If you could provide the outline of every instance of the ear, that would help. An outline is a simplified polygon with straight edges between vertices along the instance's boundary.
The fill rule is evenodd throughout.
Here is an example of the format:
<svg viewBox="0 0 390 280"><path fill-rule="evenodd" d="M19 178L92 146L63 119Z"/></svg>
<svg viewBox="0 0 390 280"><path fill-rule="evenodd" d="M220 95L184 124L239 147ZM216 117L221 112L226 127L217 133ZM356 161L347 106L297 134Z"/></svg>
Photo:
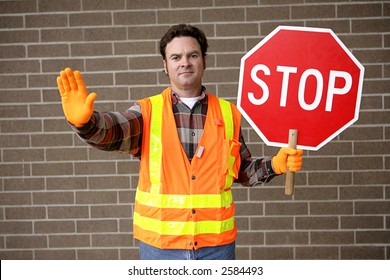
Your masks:
<svg viewBox="0 0 390 280"><path fill-rule="evenodd" d="M168 72L166 60L164 58L163 63L164 71L168 76Z"/></svg>

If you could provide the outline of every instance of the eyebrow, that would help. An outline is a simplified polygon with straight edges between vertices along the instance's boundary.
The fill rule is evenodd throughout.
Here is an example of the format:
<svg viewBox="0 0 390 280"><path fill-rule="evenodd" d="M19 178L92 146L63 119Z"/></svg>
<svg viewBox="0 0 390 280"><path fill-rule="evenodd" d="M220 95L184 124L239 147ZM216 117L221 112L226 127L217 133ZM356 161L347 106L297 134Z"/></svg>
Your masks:
<svg viewBox="0 0 390 280"><path fill-rule="evenodd" d="M191 52L187 55L197 54L200 55L200 52L197 50L195 50ZM171 53L173 54L169 55L170 58L174 56L178 56L181 57L182 55L183 54Z"/></svg>

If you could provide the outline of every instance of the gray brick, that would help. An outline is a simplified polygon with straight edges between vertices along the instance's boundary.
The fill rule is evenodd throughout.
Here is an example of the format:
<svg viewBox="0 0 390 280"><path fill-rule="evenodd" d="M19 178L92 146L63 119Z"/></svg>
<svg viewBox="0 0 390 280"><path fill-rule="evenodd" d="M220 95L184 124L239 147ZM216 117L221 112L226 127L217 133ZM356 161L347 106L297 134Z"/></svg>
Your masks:
<svg viewBox="0 0 390 280"><path fill-rule="evenodd" d="M197 9L188 11L183 10L168 10L158 11L157 14L157 22L163 24L175 24L179 22L199 22L201 17L201 11Z"/></svg>
<svg viewBox="0 0 390 280"><path fill-rule="evenodd" d="M81 162L79 163L75 163L75 173L78 175L85 175L100 174L104 173L105 174L115 174L115 164L112 162Z"/></svg>
<svg viewBox="0 0 390 280"><path fill-rule="evenodd" d="M352 32L357 33L371 33L386 32L390 23L390 19L386 18L381 19L377 19L373 18L375 19L362 19L352 20Z"/></svg>
<svg viewBox="0 0 390 280"><path fill-rule="evenodd" d="M0 175L3 177L20 177L25 175L26 173L26 168L29 167L22 163L13 163L7 164L1 163L0 166L1 166Z"/></svg>
<svg viewBox="0 0 390 280"><path fill-rule="evenodd" d="M169 8L169 0L151 0L146 2L142 0L135 0L131 1L127 1L127 5L126 8L130 10L133 9L148 9Z"/></svg>
<svg viewBox="0 0 390 280"><path fill-rule="evenodd" d="M91 221L78 221L77 224L77 231L81 233L86 233L113 232L117 232L118 228L117 221L115 220L93 220Z"/></svg>
<svg viewBox="0 0 390 280"><path fill-rule="evenodd" d="M127 35L128 39L133 40L148 40L152 39L156 40L160 40L163 35L166 31L166 30L169 26L168 25L164 26L160 25L161 26L148 25L144 27L141 27L137 26L131 27L131 26L127 28Z"/></svg>
<svg viewBox="0 0 390 280"><path fill-rule="evenodd" d="M12 193L1 193L0 196L0 204L3 205L31 205L31 197L29 193L16 193L10 192Z"/></svg>
<svg viewBox="0 0 390 280"><path fill-rule="evenodd" d="M387 202L389 201L378 201L372 200L374 201L360 201L356 202L355 209L355 213L358 214L367 214L365 213L374 214L389 214L390 212L390 203Z"/></svg>
<svg viewBox="0 0 390 280"><path fill-rule="evenodd" d="M71 56L76 56L76 57L80 56L84 57L87 56L97 56L112 55L113 51L112 50L112 44L110 43L72 43L71 46Z"/></svg>
<svg viewBox="0 0 390 280"><path fill-rule="evenodd" d="M34 223L34 232L40 234L44 234L63 233L74 233L75 231L75 223L72 221L56 221L51 220L47 221L38 221Z"/></svg>
<svg viewBox="0 0 390 280"><path fill-rule="evenodd" d="M314 202L310 203L310 214L313 215L333 215L348 214L352 214L353 212L353 205L351 202L343 201L338 202L338 201L332 202L334 201L330 202Z"/></svg>
<svg viewBox="0 0 390 280"><path fill-rule="evenodd" d="M138 25L155 24L157 21L156 12L154 11L147 11L143 12L139 11L129 11L127 12L118 12L114 13L114 24L117 25Z"/></svg>
<svg viewBox="0 0 390 280"><path fill-rule="evenodd" d="M375 141L373 146L373 142L358 142L355 146L355 154L362 155L382 155L387 154L390 149L390 142L388 141Z"/></svg>
<svg viewBox="0 0 390 280"><path fill-rule="evenodd" d="M84 71L84 64L85 64L83 59L62 59L54 58L52 59L47 59L42 61L42 72L54 72L59 74L59 72L67 67L68 67L72 69L77 69L81 71Z"/></svg>
<svg viewBox="0 0 390 280"><path fill-rule="evenodd" d="M3 75L5 76L0 76L0 84L4 86L5 89L18 89L23 88L23 89L27 87L27 79L26 75L19 75L13 76L15 75L9 76Z"/></svg>
<svg viewBox="0 0 390 280"><path fill-rule="evenodd" d="M58 74L51 75L47 74L31 74L33 75L29 75L28 80L29 86L32 88L36 88L51 87L56 86L56 79L58 75Z"/></svg>
<svg viewBox="0 0 390 280"><path fill-rule="evenodd" d="M254 244L263 245L264 243L264 233L260 232L256 232L252 231L253 232L241 232L237 238L237 242L244 245L250 245Z"/></svg>
<svg viewBox="0 0 390 280"><path fill-rule="evenodd" d="M46 211L45 207L24 207L18 206L16 207L9 207L5 209L5 216L6 220L38 220L45 219L46 217Z"/></svg>
<svg viewBox="0 0 390 280"><path fill-rule="evenodd" d="M74 41L78 42L82 40L83 38L83 31L79 28L66 28L62 29L43 29L41 32L41 41L44 42L74 42Z"/></svg>
<svg viewBox="0 0 390 280"><path fill-rule="evenodd" d="M293 248L291 247L273 247L269 246L271 247L252 247L251 250L251 255L253 260L280 260L293 259Z"/></svg>
<svg viewBox="0 0 390 280"><path fill-rule="evenodd" d="M48 218L53 219L72 219L89 218L89 211L88 206L49 206L47 212L48 210Z"/></svg>
<svg viewBox="0 0 390 280"><path fill-rule="evenodd" d="M130 207L127 205L117 205L113 206L91 206L91 217L94 218L130 218L132 215Z"/></svg>
<svg viewBox="0 0 390 280"><path fill-rule="evenodd" d="M294 222L292 218L290 217L251 217L250 220L250 226L251 230L290 230L294 229Z"/></svg>
<svg viewBox="0 0 390 280"><path fill-rule="evenodd" d="M382 247L376 246L342 246L341 249L341 255L340 259L355 260L368 260L381 259L385 259L385 248L383 245Z"/></svg>
<svg viewBox="0 0 390 280"><path fill-rule="evenodd" d="M111 176L99 177L92 177L89 179L90 189L125 189L127 193L128 192L130 187L130 181L129 176L124 176L116 175L112 177Z"/></svg>
<svg viewBox="0 0 390 280"><path fill-rule="evenodd" d="M301 260L334 260L339 259L339 251L338 247L331 247L327 246L323 247L319 246L309 246L305 247L299 247L295 248L296 252L296 259Z"/></svg>
<svg viewBox="0 0 390 280"><path fill-rule="evenodd" d="M340 198L343 200L348 200L367 199L379 199L383 198L383 187L379 187L371 186L368 187L364 186L351 186L347 187L341 187L340 190Z"/></svg>
<svg viewBox="0 0 390 280"><path fill-rule="evenodd" d="M283 7L266 7L252 8L248 8L246 11L246 16L248 21L269 20L277 20L290 19L290 8L287 6Z"/></svg>
<svg viewBox="0 0 390 280"><path fill-rule="evenodd" d="M50 147L71 145L72 143L72 135L70 134L34 134L32 137L31 142L33 147Z"/></svg>
<svg viewBox="0 0 390 280"><path fill-rule="evenodd" d="M37 12L37 7L35 1L32 1L26 0L24 1L1 1L0 4L0 9L4 14L17 13L24 13Z"/></svg>
<svg viewBox="0 0 390 280"><path fill-rule="evenodd" d="M80 260L115 260L119 258L117 249L82 249L77 251L77 259Z"/></svg>
<svg viewBox="0 0 390 280"><path fill-rule="evenodd" d="M71 260L76 259L76 251L74 250L59 250L56 249L52 250L37 250L35 253L35 259L40 260Z"/></svg>
<svg viewBox="0 0 390 280"><path fill-rule="evenodd" d="M61 177L55 178L57 177L51 177L46 179L46 186L48 190L71 190L86 189L87 187L87 178L83 177L70 177L65 180Z"/></svg>
<svg viewBox="0 0 390 280"><path fill-rule="evenodd" d="M90 247L90 237L89 235L81 234L75 234L71 235L57 235L49 236L49 248L69 248L86 247Z"/></svg>
<svg viewBox="0 0 390 280"><path fill-rule="evenodd" d="M354 4L338 5L337 8L337 17L344 17L348 18L361 17L378 17L382 16L382 4L378 3L375 3L371 4Z"/></svg>
<svg viewBox="0 0 390 280"><path fill-rule="evenodd" d="M344 229L383 229L384 227L383 218L379 216L352 216L354 217L348 216L343 216L345 217L341 217L341 228Z"/></svg>
<svg viewBox="0 0 390 280"><path fill-rule="evenodd" d="M149 54L153 54L157 52L156 42L119 42L114 44L115 54L118 55L122 55L126 54L130 55Z"/></svg>
<svg viewBox="0 0 390 280"><path fill-rule="evenodd" d="M3 29L19 28L23 28L24 26L23 17L21 16L0 16L0 28Z"/></svg>
<svg viewBox="0 0 390 280"><path fill-rule="evenodd" d="M74 196L73 192L43 192L41 193L35 193L33 194L33 198L32 200L34 205L56 205L60 204L63 205L70 204L74 204Z"/></svg>
<svg viewBox="0 0 390 280"><path fill-rule="evenodd" d="M311 19L316 18L314 19L327 18L334 18L336 14L336 6L334 5L320 5L322 6L314 5L309 5L305 6L293 6L291 9L291 18L294 19L304 19L306 18Z"/></svg>
<svg viewBox="0 0 390 280"><path fill-rule="evenodd" d="M43 236L25 236L21 235L19 236L11 236L7 237L6 242L6 244L7 248L12 249L16 249L37 248L47 248L47 237Z"/></svg>
<svg viewBox="0 0 390 280"><path fill-rule="evenodd" d="M12 46L2 45L4 46L0 46L0 58L8 59L11 58L22 58L26 57L26 50L25 46Z"/></svg>
<svg viewBox="0 0 390 280"><path fill-rule="evenodd" d="M31 234L32 232L32 222L21 222L9 221L7 222L0 222L0 234Z"/></svg>
<svg viewBox="0 0 390 280"><path fill-rule="evenodd" d="M245 17L245 10L242 8L228 8L210 9L206 9L208 8L201 10L202 14L201 13L203 19L204 18L208 19L208 21L213 22L213 21L217 22L224 21L234 21L232 22L239 21L243 21Z"/></svg>
<svg viewBox="0 0 390 280"><path fill-rule="evenodd" d="M112 246L111 243L115 246L127 247L132 245L128 234L94 234L96 235L92 235L92 242L93 246L99 247L103 247Z"/></svg>
<svg viewBox="0 0 390 280"><path fill-rule="evenodd" d="M40 64L38 60L19 60L15 61L6 61L0 62L0 68L1 72L12 73L23 73L28 72L32 73L41 71L40 70Z"/></svg>
<svg viewBox="0 0 390 280"><path fill-rule="evenodd" d="M351 231L321 231L323 232L317 231L319 232L311 232L310 235L311 244L353 244L354 242L354 233Z"/></svg>
<svg viewBox="0 0 390 280"><path fill-rule="evenodd" d="M304 230L304 229L308 230L329 229L338 229L339 225L339 221L337 217L317 217L313 216L315 217L297 217L295 221L295 225L296 229L300 230Z"/></svg>
<svg viewBox="0 0 390 280"><path fill-rule="evenodd" d="M73 174L73 168L71 163L36 163L32 165L32 174L35 176L40 176L59 175L69 175Z"/></svg>
<svg viewBox="0 0 390 280"><path fill-rule="evenodd" d="M29 162L40 161L44 160L44 149L23 149L17 148L19 149L4 149L3 153L4 162Z"/></svg>
<svg viewBox="0 0 390 280"><path fill-rule="evenodd" d="M98 1L98 2L94 0L84 0L83 3L83 10L118 10L125 9L125 0L106 0Z"/></svg>
<svg viewBox="0 0 390 280"><path fill-rule="evenodd" d="M110 25L112 24L112 20L111 13L104 12L100 13L87 13L83 12L85 13L71 14L70 13L69 19L69 23L71 27L80 26L95 26L106 25Z"/></svg>
<svg viewBox="0 0 390 280"><path fill-rule="evenodd" d="M126 57L114 57L116 58L111 58L91 59L87 59L86 62L86 71L104 71L123 70L127 70L128 66Z"/></svg>
<svg viewBox="0 0 390 280"><path fill-rule="evenodd" d="M309 175L309 179L308 181L310 185L348 185L352 183L352 176L351 172L343 172L335 173L330 176L325 172L320 172L316 173L310 173Z"/></svg>
<svg viewBox="0 0 390 280"><path fill-rule="evenodd" d="M16 251L8 250L4 250L0 251L0 258L3 260L32 260L33 258L33 250L14 250Z"/></svg>
<svg viewBox="0 0 390 280"><path fill-rule="evenodd" d="M80 192L76 192L76 203L81 205L84 204L116 204L117 202L117 193L114 191L89 191L85 192L79 191Z"/></svg>
<svg viewBox="0 0 390 280"><path fill-rule="evenodd" d="M115 74L115 77L116 85L147 85L151 84L156 83L157 79L157 77L155 73L147 72L133 72L129 73L119 73Z"/></svg>
<svg viewBox="0 0 390 280"><path fill-rule="evenodd" d="M35 178L24 177L20 178L9 178L4 180L4 190L7 191L30 191L43 190L45 187L44 178Z"/></svg>
<svg viewBox="0 0 390 280"><path fill-rule="evenodd" d="M25 24L27 28L41 28L66 27L68 23L67 15L65 14L57 14L53 15L26 15L25 20Z"/></svg>
<svg viewBox="0 0 390 280"><path fill-rule="evenodd" d="M5 122L0 122L1 131L4 133L8 133L29 132L38 132L42 131L42 127L41 122L40 120L16 120L11 122L3 121Z"/></svg>
<svg viewBox="0 0 390 280"><path fill-rule="evenodd" d="M47 12L68 11L77 11L81 10L81 2L77 0L70 0L65 2L60 0L39 0L38 3L38 7L40 12Z"/></svg>
<svg viewBox="0 0 390 280"><path fill-rule="evenodd" d="M109 27L105 28L88 28L84 30L84 39L87 41L108 41L125 40L126 38L126 28L122 27Z"/></svg>
<svg viewBox="0 0 390 280"><path fill-rule="evenodd" d="M297 231L293 232L288 232L290 233L282 232L267 232L266 235L266 244L269 245L283 245L290 244L297 245L308 244L309 240L309 236L307 232L302 232Z"/></svg>
<svg viewBox="0 0 390 280"><path fill-rule="evenodd" d="M265 215L281 215L285 216L294 215L307 215L308 213L308 208L307 203L302 203L286 202L278 203L274 202L276 203L266 203L265 206Z"/></svg>
<svg viewBox="0 0 390 280"><path fill-rule="evenodd" d="M185 2L178 0L171 0L170 3L171 3L171 7L176 8L180 8L199 7L208 7L213 6L213 1L211 0L189 0Z"/></svg>

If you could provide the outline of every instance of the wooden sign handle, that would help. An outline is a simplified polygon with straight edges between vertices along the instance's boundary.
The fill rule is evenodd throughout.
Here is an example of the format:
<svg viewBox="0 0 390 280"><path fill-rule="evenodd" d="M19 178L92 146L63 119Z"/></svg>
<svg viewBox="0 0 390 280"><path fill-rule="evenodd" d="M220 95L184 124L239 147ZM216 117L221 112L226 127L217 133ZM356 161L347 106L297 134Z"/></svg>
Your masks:
<svg viewBox="0 0 390 280"><path fill-rule="evenodd" d="M291 172L287 166L286 174L285 189L285 194L288 195L292 195L295 193L294 192L295 172ZM294 129L290 129L289 132L288 146L295 149L297 148L297 138L298 130Z"/></svg>

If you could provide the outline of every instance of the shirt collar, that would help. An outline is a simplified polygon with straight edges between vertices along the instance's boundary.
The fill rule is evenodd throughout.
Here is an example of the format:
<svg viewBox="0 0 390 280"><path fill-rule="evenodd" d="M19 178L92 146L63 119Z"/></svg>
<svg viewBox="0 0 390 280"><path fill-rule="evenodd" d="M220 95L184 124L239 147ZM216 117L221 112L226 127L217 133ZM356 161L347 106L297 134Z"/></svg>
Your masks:
<svg viewBox="0 0 390 280"><path fill-rule="evenodd" d="M202 88L201 94L199 98L199 102L202 103L206 103L207 101L207 92L205 87L203 85ZM175 105L180 101L180 97L171 89L171 92L172 104L176 104Z"/></svg>

